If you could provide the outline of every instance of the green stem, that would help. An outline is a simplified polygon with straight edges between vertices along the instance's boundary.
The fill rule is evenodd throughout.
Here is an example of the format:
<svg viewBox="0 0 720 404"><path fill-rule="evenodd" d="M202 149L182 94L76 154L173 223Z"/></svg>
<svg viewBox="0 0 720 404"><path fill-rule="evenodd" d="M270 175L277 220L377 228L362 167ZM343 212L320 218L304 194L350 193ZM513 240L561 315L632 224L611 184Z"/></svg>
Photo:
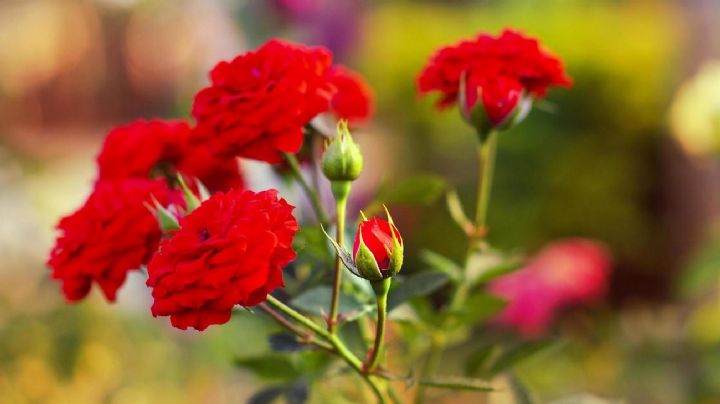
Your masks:
<svg viewBox="0 0 720 404"><path fill-rule="evenodd" d="M494 131L488 135L487 139L478 146L478 171L477 204L475 225L476 227L476 233L468 238L468 248L464 270L463 277L459 283L451 299L449 307L451 311L456 310L462 306L466 300L469 293L470 284L465 278L468 264L470 259L477 249L482 249L484 245L481 240L486 236L487 214L491 192L495 162L498 133Z"/></svg>
<svg viewBox="0 0 720 404"><path fill-rule="evenodd" d="M319 221L322 225L327 226L328 220L327 214L325 212L319 196L318 192L311 187L303 176L299 163L295 155L288 153L284 153L283 155L289 166L293 175L311 202L313 209Z"/></svg>
<svg viewBox="0 0 720 404"><path fill-rule="evenodd" d="M339 245L344 247L345 225L347 201L350 188L350 182L343 182L341 183L333 182L332 187L336 200L337 222L337 227L336 240ZM333 279L332 297L329 316L327 325L328 330L331 334L336 332L338 323L338 310L343 271L343 264L341 260L339 252L336 251L334 272Z"/></svg>
<svg viewBox="0 0 720 404"><path fill-rule="evenodd" d="M373 283L373 288L376 294L377 310L377 319L376 334L371 354L366 371L370 373L374 371L379 364L381 356L385 334L387 315L387 304L388 294L390 289L392 278L388 278L381 281Z"/></svg>
<svg viewBox="0 0 720 404"><path fill-rule="evenodd" d="M326 350L333 351L333 347L325 342L317 340L315 335L311 332L307 332L290 321L282 315L271 308L267 303L263 302L258 305L258 307L275 320L279 324L302 339L301 342L307 344L316 346Z"/></svg>
<svg viewBox="0 0 720 404"><path fill-rule="evenodd" d="M296 311L271 295L267 295L267 302L272 306L287 316L309 329L313 331L325 339L328 339L329 335L326 330L321 327L307 317Z"/></svg>
<svg viewBox="0 0 720 404"><path fill-rule="evenodd" d="M486 225L487 213L490 197L494 167L495 157L497 145L497 132L494 131L489 134L487 139L478 146L479 159L478 172L477 204L475 225L480 232L484 232Z"/></svg>
<svg viewBox="0 0 720 404"><path fill-rule="evenodd" d="M375 395L379 404L385 404L385 399L382 392L378 387L378 383L373 376L364 372L362 363L345 345L335 334L331 334L323 328L305 316L280 301L271 295L267 295L267 303L288 317L294 320L312 331L330 343L335 353L339 356L359 374L367 383Z"/></svg>
<svg viewBox="0 0 720 404"><path fill-rule="evenodd" d="M460 308L465 302L470 291L470 283L465 279L470 258L476 250L484 248L482 241L487 233L487 215L492 185L498 133L493 130L484 141L478 145L478 173L477 202L474 234L469 235L467 256L462 277L452 295L448 309L451 312ZM435 369L445 347L445 342L433 338L427 360L421 372L421 378L427 378ZM420 404L424 402L425 387L420 386L416 395L415 403ZM447 316L440 326L441 331L448 325Z"/></svg>

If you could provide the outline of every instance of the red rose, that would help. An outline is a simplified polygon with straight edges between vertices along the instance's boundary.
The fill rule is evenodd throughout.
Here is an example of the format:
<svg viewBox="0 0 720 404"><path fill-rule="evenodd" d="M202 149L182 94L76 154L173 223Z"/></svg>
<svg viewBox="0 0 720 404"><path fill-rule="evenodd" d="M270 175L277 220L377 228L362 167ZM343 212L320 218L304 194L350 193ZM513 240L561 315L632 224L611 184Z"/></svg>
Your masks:
<svg viewBox="0 0 720 404"><path fill-rule="evenodd" d="M377 218L371 218L360 223L353 245L353 258L358 271L364 278L374 281L394 275L399 271L402 264L403 243L399 232L392 222ZM371 252L372 258L363 254L363 250Z"/></svg>
<svg viewBox="0 0 720 404"><path fill-rule="evenodd" d="M341 65L333 65L327 74L331 83L337 88L337 92L331 101L331 110L337 117L348 120L353 124L361 123L369 119L372 113L373 106L372 93L371 89L363 77L357 73Z"/></svg>
<svg viewBox="0 0 720 404"><path fill-rule="evenodd" d="M234 187L240 188L244 185L237 160L233 158L223 158L212 155L204 146L190 143L191 129L187 123L182 121L139 120L127 125L118 127L110 131L97 158L100 179L150 178L164 175L173 177L177 171L189 177L197 178L212 191L228 190Z"/></svg>
<svg viewBox="0 0 720 404"><path fill-rule="evenodd" d="M252 306L265 300L268 293L274 289L283 286L282 268L296 257L291 245L298 226L292 212L293 208L273 190L256 193L246 190L234 190L227 193L216 193L180 221L180 229L172 232L162 243L149 264L147 285L151 287L154 300L152 310L153 316L170 316L173 326L183 329L191 327L201 331L212 324L222 324L228 321L234 305Z"/></svg>
<svg viewBox="0 0 720 404"><path fill-rule="evenodd" d="M180 158L181 152L179 145L189 132L189 127L185 122L177 121L162 121L156 120L150 121L138 120L127 125L114 128L108 133L97 159L100 179L148 178L161 162L173 162Z"/></svg>
<svg viewBox="0 0 720 404"><path fill-rule="evenodd" d="M148 261L155 250L161 237L161 231L156 219L145 204L152 204L153 197L166 207L171 199L171 192L164 181L131 179L127 180L106 180L97 182L93 192L83 206L72 214L61 219L57 227L60 232L48 261L54 279L60 280L66 299L71 302L78 301L87 295L93 282L97 283L109 301L115 301L117 291L124 282L128 271L137 269Z"/></svg>
<svg viewBox="0 0 720 404"><path fill-rule="evenodd" d="M239 156L274 163L281 161L283 152L296 153L303 143L303 127L318 114L329 109L329 104L335 90L326 76L332 60L330 52L324 48L313 48L277 40L271 40L255 51L241 55L229 62L220 62L210 73L211 85L198 93L195 98L192 112L197 121L196 142L206 142L213 153L223 156Z"/></svg>
<svg viewBox="0 0 720 404"><path fill-rule="evenodd" d="M483 107L492 126L499 126L507 121L521 101L521 91L534 98L544 97L550 86L571 86L571 79L566 75L561 61L541 48L537 40L510 30L505 30L497 37L482 34L472 41L462 41L456 45L442 48L432 57L421 73L418 79L419 93L440 92L441 96L437 104L440 108L455 104L459 99L460 85L464 77L467 93L465 97L466 105L460 105L468 116L478 101L482 100Z"/></svg>

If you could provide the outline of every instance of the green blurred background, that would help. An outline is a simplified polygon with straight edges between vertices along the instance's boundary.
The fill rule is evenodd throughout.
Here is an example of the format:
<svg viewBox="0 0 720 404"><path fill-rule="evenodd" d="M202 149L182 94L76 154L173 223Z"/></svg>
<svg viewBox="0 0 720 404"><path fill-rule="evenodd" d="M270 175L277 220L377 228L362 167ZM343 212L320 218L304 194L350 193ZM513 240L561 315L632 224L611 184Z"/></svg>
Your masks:
<svg viewBox="0 0 720 404"><path fill-rule="evenodd" d="M475 184L474 135L454 110L435 112L431 97L419 99L413 80L435 48L476 34L511 27L537 37L564 61L576 84L571 90L555 90L521 125L502 135L490 217L491 243L504 249L531 252L559 237L583 235L609 244L616 259L610 294L600 307L566 314L555 331L564 344L521 365L516 373L542 402L591 402L586 393L611 400L645 403L720 402L720 302L715 291L720 260L720 242L714 241L720 198L720 172L711 149L701 155L686 155L670 125L670 109L679 87L709 59L720 57L720 5L717 1L525 0L486 1L254 0L4 0L0 2L0 402L129 403L242 402L253 393L259 381L232 366L231 358L267 350L265 324L245 315L203 333L177 331L149 315L149 299L140 276L131 278L112 307L95 293L82 304L67 306L43 263L53 241L53 223L79 205L89 191L94 173L93 157L108 128L141 117L188 117L193 94L206 83L209 67L276 36L330 47L338 59L364 74L375 91L376 116L368 127L356 133L369 161L360 193L370 194L380 183L392 183L419 173L434 173L446 178L469 207ZM422 246L460 259L464 251L463 234L454 227L441 201L425 207L396 207L407 242L410 266L419 266L414 254ZM483 398L487 402L510 402L502 391ZM445 402L479 402L477 397L449 397ZM252 186L268 186L259 173ZM259 168L248 165L248 176Z"/></svg>

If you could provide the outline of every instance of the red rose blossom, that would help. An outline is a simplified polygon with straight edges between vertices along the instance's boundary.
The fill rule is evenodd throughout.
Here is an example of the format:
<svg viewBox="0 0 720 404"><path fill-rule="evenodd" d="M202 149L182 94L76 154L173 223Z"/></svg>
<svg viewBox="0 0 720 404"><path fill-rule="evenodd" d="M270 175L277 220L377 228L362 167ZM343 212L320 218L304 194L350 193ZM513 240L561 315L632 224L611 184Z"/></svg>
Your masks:
<svg viewBox="0 0 720 404"><path fill-rule="evenodd" d="M292 213L293 207L283 199L278 199L277 191L273 190L256 193L246 190L234 190L227 193L216 193L189 214L180 219L180 229L170 233L170 237L164 240L148 265L148 276L147 285L151 287L154 300L152 310L153 316L170 316L172 325L181 329L193 328L203 330L212 324L222 324L228 321L235 305L251 306L262 302L273 289L283 286L282 268L295 258L291 243L299 227Z"/></svg>
<svg viewBox="0 0 720 404"><path fill-rule="evenodd" d="M195 141L207 143L213 153L223 156L239 156L274 163L281 161L283 152L296 153L303 143L303 127L318 114L327 111L335 89L328 80L327 73L332 61L331 53L324 48L304 46L274 39L261 46L257 51L245 53L228 62L220 62L210 73L211 85L200 91L195 97L192 112L197 121Z"/></svg>
<svg viewBox="0 0 720 404"><path fill-rule="evenodd" d="M389 268L394 247L393 240L393 233L402 247L402 239L399 232L395 226L389 222L385 220L373 217L369 220L362 221L359 226L353 245L353 258L357 257L361 241L366 245L372 254L381 272L385 271Z"/></svg>
<svg viewBox="0 0 720 404"><path fill-rule="evenodd" d="M129 124L113 128L106 137L97 159L99 174L99 179L148 178L154 169L163 161L172 162L178 160L181 156L180 144L187 135L190 129L187 123L179 121L164 121L154 120L150 121L138 120Z"/></svg>
<svg viewBox="0 0 720 404"><path fill-rule="evenodd" d="M419 76L418 85L420 93L440 92L441 96L437 103L440 108L451 105L459 101L460 84L464 78L466 87L465 104L460 107L465 111L471 111L478 101L482 101L483 107L492 126L499 126L505 123L519 104L524 93L535 98L545 97L549 86L571 86L571 79L566 75L561 61L543 49L536 39L527 37L517 32L505 29L497 38L484 34L471 41L464 40L455 45L442 48L434 54Z"/></svg>
<svg viewBox="0 0 720 404"><path fill-rule="evenodd" d="M341 65L333 65L327 74L331 83L337 88L337 92L331 101L331 110L338 118L347 119L353 124L361 123L368 120L372 113L373 108L372 91L363 77L357 73Z"/></svg>
<svg viewBox="0 0 720 404"><path fill-rule="evenodd" d="M100 179L148 178L163 175L174 176L176 171L192 178L197 178L211 191L221 191L243 187L243 180L236 158L223 158L212 155L205 146L190 144L191 129L187 123L182 121L138 120L127 125L114 128L109 133L97 158Z"/></svg>
<svg viewBox="0 0 720 404"><path fill-rule="evenodd" d="M62 289L68 301L73 302L80 300L88 294L93 282L97 283L109 301L115 301L117 290L122 286L129 271L138 269L149 260L156 248L162 234L157 221L147 205L153 203L153 198L165 206L172 200L172 192L162 180L126 179L128 180L105 180L97 182L93 192L83 206L72 214L61 219L57 226L60 233L50 254L48 264L52 271L52 277L62 282Z"/></svg>

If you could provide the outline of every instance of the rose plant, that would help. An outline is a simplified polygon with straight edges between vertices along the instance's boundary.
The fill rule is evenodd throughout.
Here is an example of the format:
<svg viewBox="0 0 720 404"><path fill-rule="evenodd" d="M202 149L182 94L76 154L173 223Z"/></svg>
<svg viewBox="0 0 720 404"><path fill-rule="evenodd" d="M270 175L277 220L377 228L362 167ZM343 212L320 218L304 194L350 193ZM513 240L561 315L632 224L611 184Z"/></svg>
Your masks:
<svg viewBox="0 0 720 404"><path fill-rule="evenodd" d="M269 337L270 346L277 351L265 357L237 359L238 365L268 377L267 362L280 363L281 372L270 372L277 382L253 397L253 403L269 402L281 396L303 402L313 383L349 370L361 379L379 403L426 400L429 388L492 391L491 377L506 373L520 359L548 342L537 338L550 325L555 309L596 299L604 290L610 261L604 249L591 241L577 240L546 249L529 262L489 247L486 221L498 134L519 123L551 87L572 84L560 61L541 47L537 40L508 29L496 37L485 35L437 50L417 80L419 93L440 92L439 109L457 104L463 117L478 134L479 162L476 218L469 220L454 190L446 192L450 215L467 236L467 260L461 265L434 252L422 252L430 271L403 270L404 238L387 210L384 218L346 210L353 183L361 174L365 161L347 126L366 123L373 109L371 89L360 75L332 62L332 54L323 47L309 47L276 39L211 69L209 85L197 93L192 109L195 125L182 121L138 121L110 130L97 159L98 173L93 192L80 209L58 222L59 236L47 262L69 302L81 301L96 283L109 301L113 302L129 271L144 270L153 300L148 312L157 317L169 317L174 328L202 330L227 323L233 315L258 315L277 324L282 331ZM238 159L250 159L286 167L312 203L316 221L300 222L277 189L256 192L245 189ZM482 344L469 358L464 374L441 378L435 370L446 349L472 342L480 331ZM320 199L317 185L304 176L298 154L304 146L311 149L324 141L324 153L306 153L301 160L320 169L328 180L336 203L333 217ZM319 126L320 119L339 120L333 137ZM358 218L357 226L346 226L347 218ZM354 234L354 243L346 243L346 236Z"/></svg>

